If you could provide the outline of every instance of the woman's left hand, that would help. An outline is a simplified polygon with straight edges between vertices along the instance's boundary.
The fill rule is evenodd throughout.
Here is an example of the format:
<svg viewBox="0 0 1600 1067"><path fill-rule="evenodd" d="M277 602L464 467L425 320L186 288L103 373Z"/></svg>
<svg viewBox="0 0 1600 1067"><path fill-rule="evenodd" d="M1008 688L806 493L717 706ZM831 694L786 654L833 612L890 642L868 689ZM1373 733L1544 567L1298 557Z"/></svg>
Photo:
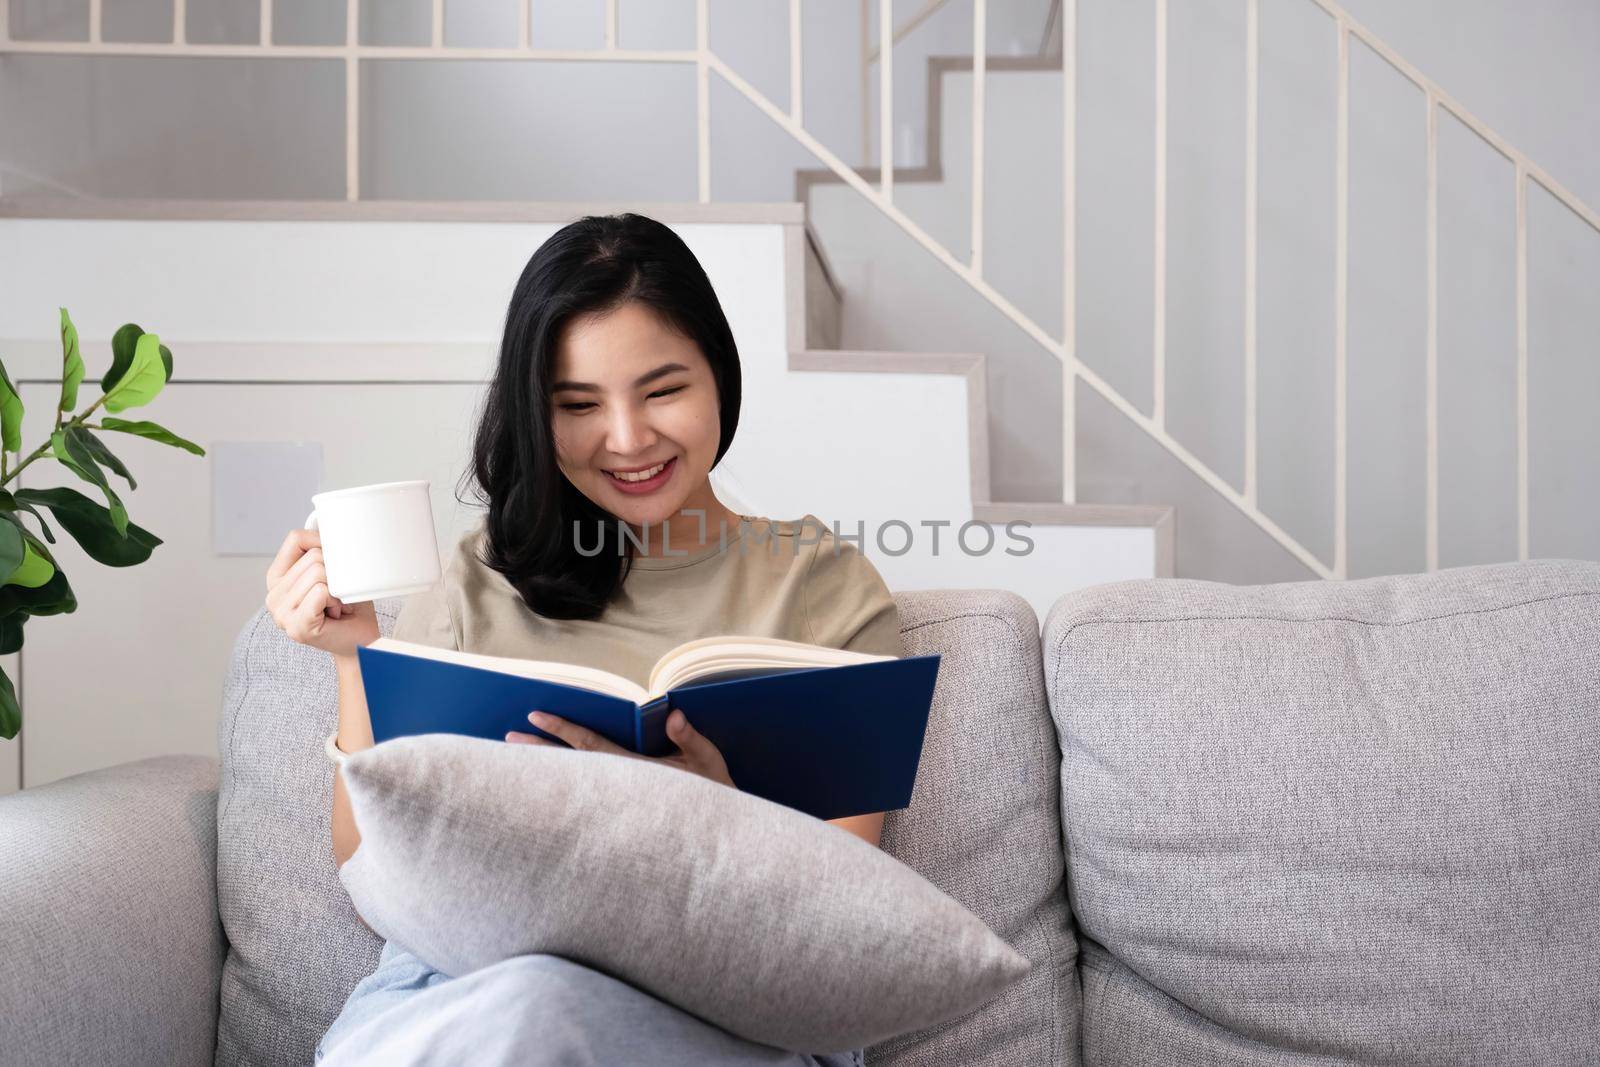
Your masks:
<svg viewBox="0 0 1600 1067"><path fill-rule="evenodd" d="M722 755L714 744L694 729L680 710L672 710L666 722L667 737L680 749L677 753L660 757L646 757L619 746L593 731L553 715L538 711L530 712L529 719L536 727L559 738L576 749L616 754L670 765L735 788ZM551 744L548 740L533 734L512 731L506 735L506 742L521 744Z"/></svg>

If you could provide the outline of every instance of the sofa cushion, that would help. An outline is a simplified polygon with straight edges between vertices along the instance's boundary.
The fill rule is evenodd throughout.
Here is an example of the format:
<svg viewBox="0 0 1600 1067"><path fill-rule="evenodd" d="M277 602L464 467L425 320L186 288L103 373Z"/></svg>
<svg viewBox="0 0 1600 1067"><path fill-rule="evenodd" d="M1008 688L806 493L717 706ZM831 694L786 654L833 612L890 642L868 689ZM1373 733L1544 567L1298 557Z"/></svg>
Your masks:
<svg viewBox="0 0 1600 1067"><path fill-rule="evenodd" d="M192 1067L212 1063L217 1025L217 986L225 949L216 911L215 868L216 760L196 755L165 755L82 773L0 797L0 1064L153 1064Z"/></svg>
<svg viewBox="0 0 1600 1067"><path fill-rule="evenodd" d="M1063 748L1061 801L1069 855L1068 888L1083 939L1084 1059L1095 1063L1580 1062L1600 1044L1600 718L1600 563L1537 560L1368 579L1242 587L1195 580L1123 581L1064 596L1049 613L1044 634L1046 680Z"/></svg>
<svg viewBox="0 0 1600 1067"><path fill-rule="evenodd" d="M1064 1062L1077 1051L1078 978L1062 880L1056 746L1044 698L1036 617L1022 598L1004 592L967 590L896 593L906 656L938 651L943 659L911 806L887 816L881 846L981 918L1033 963L1028 976L961 1020L901 1036L867 1050L871 1064L944 1063ZM219 745L222 763L218 819L218 905L230 945L222 980L217 1063L305 1064L357 982L375 968L383 943L358 920L333 862L329 823L333 770L321 750L337 719L337 682L328 655L290 641L263 607L241 628L225 684ZM376 602L381 634L391 634L402 600Z"/></svg>
<svg viewBox="0 0 1600 1067"><path fill-rule="evenodd" d="M590 965L751 1042L801 1053L845 1051L969 1013L1025 974L1031 965L976 917L910 869L860 838L801 812L661 763L627 756L445 735L397 738L352 755L342 768L362 843L339 873L356 907L374 929L444 974L459 977L517 956L544 953Z"/></svg>
<svg viewBox="0 0 1600 1067"><path fill-rule="evenodd" d="M955 1023L916 1032L867 1048L868 1064L1056 1065L1078 1063L1080 998L1075 939L1063 884L1064 863L1059 807L1059 751L1045 696L1037 615L1022 596L998 590L933 590L896 593L905 656L937 652L943 657L912 800L906 809L887 814L881 845L980 917L1033 963L1030 973L981 1008Z"/></svg>
<svg viewBox="0 0 1600 1067"><path fill-rule="evenodd" d="M222 719L219 724L220 785L218 801L218 909L229 946L222 973L216 1065L303 1065L313 1061L317 1041L337 1017L352 988L376 967L383 943L360 920L340 882L332 851L330 818L334 769L324 753L324 740L337 726L337 680L329 654L291 641L262 606L236 638L224 687ZM374 602L381 635L391 633L402 601L397 598Z"/></svg>

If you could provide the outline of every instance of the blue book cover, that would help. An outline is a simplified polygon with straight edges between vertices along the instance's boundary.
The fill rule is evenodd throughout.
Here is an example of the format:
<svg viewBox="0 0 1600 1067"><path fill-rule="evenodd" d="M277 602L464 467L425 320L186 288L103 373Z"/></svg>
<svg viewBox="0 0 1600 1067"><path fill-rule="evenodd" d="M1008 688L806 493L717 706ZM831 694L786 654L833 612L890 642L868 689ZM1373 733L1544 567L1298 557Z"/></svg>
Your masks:
<svg viewBox="0 0 1600 1067"><path fill-rule="evenodd" d="M672 687L654 699L633 700L573 684L529 677L430 657L461 654L429 648L421 655L394 650L407 644L383 638L372 647L358 647L358 659L375 742L425 733L454 733L500 741L512 730L556 739L527 721L528 711L542 710L588 728L634 753L661 757L677 750L664 731L667 714L676 708L721 751L736 788L827 820L901 808L909 805L930 711L940 657L936 654L818 667L749 668L717 673Z"/></svg>

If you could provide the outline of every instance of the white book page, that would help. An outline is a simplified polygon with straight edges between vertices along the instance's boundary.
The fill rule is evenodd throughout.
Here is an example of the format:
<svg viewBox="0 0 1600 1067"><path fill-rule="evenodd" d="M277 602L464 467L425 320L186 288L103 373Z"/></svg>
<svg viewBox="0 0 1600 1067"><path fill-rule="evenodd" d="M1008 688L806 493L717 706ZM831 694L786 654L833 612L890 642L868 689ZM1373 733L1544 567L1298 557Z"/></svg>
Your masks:
<svg viewBox="0 0 1600 1067"><path fill-rule="evenodd" d="M648 699L652 699L678 686L724 672L754 669L786 669L843 666L892 659L896 657L836 649L768 637L729 635L697 639L684 643L665 654L653 668L649 680Z"/></svg>
<svg viewBox="0 0 1600 1067"><path fill-rule="evenodd" d="M495 671L504 674L555 682L617 697L636 703L643 703L647 698L646 691L631 680L599 669L551 661L541 661L464 652L385 637L381 637L365 647Z"/></svg>

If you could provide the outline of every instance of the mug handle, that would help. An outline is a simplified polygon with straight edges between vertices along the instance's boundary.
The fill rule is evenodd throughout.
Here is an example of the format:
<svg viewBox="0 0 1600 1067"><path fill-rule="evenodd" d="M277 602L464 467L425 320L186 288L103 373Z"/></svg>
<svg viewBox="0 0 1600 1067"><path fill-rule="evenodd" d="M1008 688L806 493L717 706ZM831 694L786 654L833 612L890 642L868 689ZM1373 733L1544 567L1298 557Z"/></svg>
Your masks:
<svg viewBox="0 0 1600 1067"><path fill-rule="evenodd" d="M304 525L305 529L314 531L318 530L317 517L317 512L314 510L307 518Z"/></svg>

